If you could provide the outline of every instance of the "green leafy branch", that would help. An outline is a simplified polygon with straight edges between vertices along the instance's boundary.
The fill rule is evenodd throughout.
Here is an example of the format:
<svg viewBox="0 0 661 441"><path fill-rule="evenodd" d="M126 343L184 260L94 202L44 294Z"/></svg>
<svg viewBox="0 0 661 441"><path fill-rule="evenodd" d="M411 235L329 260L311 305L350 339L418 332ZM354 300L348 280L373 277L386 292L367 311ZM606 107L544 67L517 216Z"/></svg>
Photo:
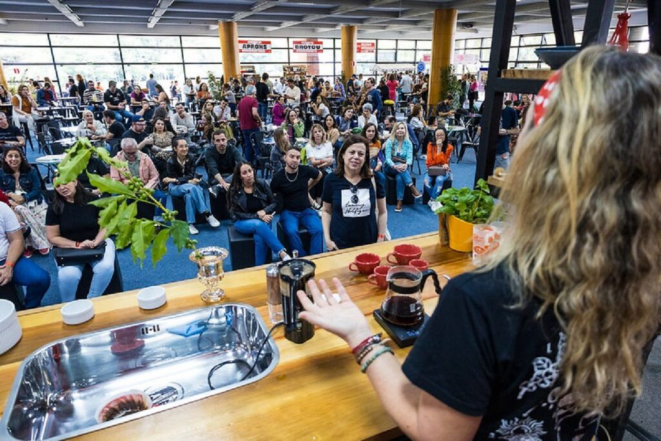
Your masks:
<svg viewBox="0 0 661 441"><path fill-rule="evenodd" d="M480 179L477 183L476 188L472 190L468 187L464 187L460 189L454 188L446 189L436 200L442 204L440 208L436 210L437 214L453 215L466 222L475 224L486 223L494 208L494 201L487 184L484 179Z"/></svg>
<svg viewBox="0 0 661 441"><path fill-rule="evenodd" d="M142 267L147 251L151 245L152 264L154 265L163 258L167 250L166 244L170 237L179 251L185 248L195 249L196 241L189 239L188 223L175 219L177 212L169 210L153 197L154 190L147 188L139 177L133 177L128 168L128 163L111 157L105 148L93 146L87 138L79 138L75 144L67 150L65 158L58 166L58 176L53 183L57 186L73 181L86 170L89 161L93 154L97 155L101 161L117 169L127 180L127 184L87 172L91 185L102 193L114 195L90 202L90 204L101 208L98 221L100 227L106 229L106 237L116 235L115 244L118 249L129 247L134 261L139 260ZM146 219L136 219L138 202L155 206L163 211L163 223Z"/></svg>

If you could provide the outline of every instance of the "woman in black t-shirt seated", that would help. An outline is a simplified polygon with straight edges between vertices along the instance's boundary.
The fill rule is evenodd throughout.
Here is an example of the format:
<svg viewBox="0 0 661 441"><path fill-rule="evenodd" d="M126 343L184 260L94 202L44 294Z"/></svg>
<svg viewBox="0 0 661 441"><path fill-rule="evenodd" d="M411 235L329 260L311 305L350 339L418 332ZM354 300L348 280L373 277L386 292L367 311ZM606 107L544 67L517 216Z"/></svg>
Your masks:
<svg viewBox="0 0 661 441"><path fill-rule="evenodd" d="M255 172L253 167L249 162L241 161L235 167L228 196L230 215L237 231L243 234L253 236L255 244L255 265L263 265L266 261L267 253L270 249L273 253L277 253L282 260L290 260L285 248L273 232L270 225L274 215L277 202L272 193L269 186L265 181L255 178Z"/></svg>
<svg viewBox="0 0 661 441"><path fill-rule="evenodd" d="M74 180L69 183L56 186L54 200L48 208L46 219L46 233L49 241L54 247L90 249L95 248L105 241L105 252L100 260L89 262L94 273L90 287L88 298L100 296L104 293L114 274L115 246L111 239L105 239L106 229L99 229L98 220L100 209L87 203L96 198L82 186L78 181ZM62 302L68 302L75 299L78 286L85 264L71 264L58 267L58 283Z"/></svg>
<svg viewBox="0 0 661 441"><path fill-rule="evenodd" d="M305 311L298 317L342 336L353 349L389 414L409 438L443 440L595 440L601 414L619 416L642 390L642 372L648 344L657 336L660 327L661 221L661 149L657 148L661 131L661 58L652 54L640 54L603 46L592 46L581 51L551 77L530 109L501 198L507 207L508 225L486 268L450 280L403 366L373 334L363 314L336 279L339 304L325 283L319 282L326 295L323 299L313 280L309 284L315 304L302 292L297 293ZM408 315L408 309L402 303L398 314Z"/></svg>
<svg viewBox="0 0 661 441"><path fill-rule="evenodd" d="M352 135L347 138L338 152L336 170L327 176L324 182L323 195L322 221L326 246L329 251L380 242L384 240L387 226L387 211L385 199L385 191L380 182L374 180L369 161L368 141L360 135ZM378 218L375 212L378 205Z"/></svg>

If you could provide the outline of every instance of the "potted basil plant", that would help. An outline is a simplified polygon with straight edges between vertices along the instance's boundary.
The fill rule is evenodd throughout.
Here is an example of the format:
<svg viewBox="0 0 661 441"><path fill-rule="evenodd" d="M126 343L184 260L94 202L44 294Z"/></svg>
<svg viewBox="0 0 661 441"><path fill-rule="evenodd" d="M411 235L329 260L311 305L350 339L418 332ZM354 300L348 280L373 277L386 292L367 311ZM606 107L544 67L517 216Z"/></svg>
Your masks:
<svg viewBox="0 0 661 441"><path fill-rule="evenodd" d="M435 200L441 203L441 207L435 210L435 214L447 216L447 225L450 248L460 252L470 252L472 248L473 225L486 223L494 209L494 201L487 183L481 178L473 190L468 187L447 189Z"/></svg>

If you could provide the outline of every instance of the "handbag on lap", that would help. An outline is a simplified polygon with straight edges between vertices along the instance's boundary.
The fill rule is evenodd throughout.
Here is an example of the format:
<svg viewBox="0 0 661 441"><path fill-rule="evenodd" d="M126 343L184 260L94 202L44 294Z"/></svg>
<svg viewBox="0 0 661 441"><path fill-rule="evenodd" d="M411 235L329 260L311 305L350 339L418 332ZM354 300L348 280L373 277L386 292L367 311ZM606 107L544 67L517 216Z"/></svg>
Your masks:
<svg viewBox="0 0 661 441"><path fill-rule="evenodd" d="M58 266L64 266L69 265L82 264L99 260L104 256L106 246L106 242L104 241L94 248L65 248L53 247L52 251Z"/></svg>

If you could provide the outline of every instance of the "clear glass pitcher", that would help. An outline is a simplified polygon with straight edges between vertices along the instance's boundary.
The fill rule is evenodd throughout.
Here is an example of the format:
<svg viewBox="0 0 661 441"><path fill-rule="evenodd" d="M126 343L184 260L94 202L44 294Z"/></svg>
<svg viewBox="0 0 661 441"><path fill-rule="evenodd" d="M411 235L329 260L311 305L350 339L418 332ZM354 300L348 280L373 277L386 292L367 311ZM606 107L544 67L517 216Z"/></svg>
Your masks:
<svg viewBox="0 0 661 441"><path fill-rule="evenodd" d="M441 289L438 276L434 270L428 269L421 271L412 266L394 266L388 272L386 277L387 287L387 292L381 307L381 313L384 319L391 323L401 326L414 326L420 324L423 320L424 316L424 312L421 295L426 279L431 275L433 279L436 293L440 295Z"/></svg>

